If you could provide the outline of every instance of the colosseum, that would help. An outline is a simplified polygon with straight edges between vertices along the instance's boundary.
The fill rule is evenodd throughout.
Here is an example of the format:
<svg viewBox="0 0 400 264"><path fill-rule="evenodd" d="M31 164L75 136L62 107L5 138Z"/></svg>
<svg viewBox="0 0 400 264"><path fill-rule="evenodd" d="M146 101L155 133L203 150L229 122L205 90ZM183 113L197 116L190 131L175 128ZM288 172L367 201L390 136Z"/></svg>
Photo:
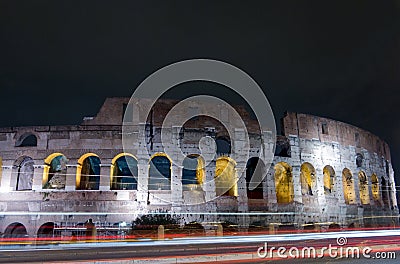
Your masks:
<svg viewBox="0 0 400 264"><path fill-rule="evenodd" d="M68 227L81 227L88 219L92 219L98 229L132 222L138 216L156 212L164 212L179 215L183 223L198 222L206 227L208 223L225 222L235 223L244 229L254 224L278 228L291 226L297 229L316 228L323 231L333 227L378 227L398 225L398 213L394 178L389 147L384 141L369 132L342 122L306 114L287 112L281 120L281 133L275 137L268 131L262 131L244 107L234 106L247 126L250 142L250 156L244 163L245 170L240 176L235 169L241 161L231 158L234 153L239 153L243 144L243 132L236 129L231 137L218 120L231 120L229 115L221 109L219 119L200 116L191 119L182 127L162 127L168 131L169 139L163 146L160 136L163 118L178 101L167 99L159 100L152 111L146 124L137 124L135 109L126 112L129 98L107 98L96 116L83 118L81 125L18 127L0 128L0 212L0 231L4 237L39 237L52 232L67 236L74 232ZM133 132L137 138L145 139L146 145L137 145L128 152L122 146L122 129L124 117L131 119ZM215 141L215 157L206 167L199 151L199 141L204 135ZM267 164L260 158L259 151L251 149L253 142L258 142L267 149L276 143L272 164ZM164 147L168 148L170 153L180 150L187 156L180 165L173 162L174 155L164 153ZM255 189L248 188L251 177L255 173L267 174ZM188 111L196 112L197 106L193 103Z"/></svg>

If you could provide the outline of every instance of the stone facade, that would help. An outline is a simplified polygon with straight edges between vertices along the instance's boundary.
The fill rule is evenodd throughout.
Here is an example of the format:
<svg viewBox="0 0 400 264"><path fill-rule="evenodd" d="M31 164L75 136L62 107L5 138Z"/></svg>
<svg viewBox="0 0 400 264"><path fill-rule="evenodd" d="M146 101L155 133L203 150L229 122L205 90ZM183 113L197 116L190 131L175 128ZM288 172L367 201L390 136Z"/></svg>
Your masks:
<svg viewBox="0 0 400 264"><path fill-rule="evenodd" d="M160 211L179 214L186 223L194 221L204 223L223 221L233 222L245 228L253 224L291 226L301 229L311 225L326 229L333 226L350 227L367 227L398 225L398 211L395 190L394 174L388 145L376 136L357 127L330 119L297 113L286 113L282 121L282 134L276 137L277 144L273 163L261 166L259 173L268 168L265 178L255 190L249 191L247 176L252 174L253 164L263 164L257 149L252 147L257 142L264 149L270 149L274 140L268 130L260 129L243 107L235 107L248 129L250 156L248 161L231 159L232 154L240 152L243 145L243 131L236 129L232 135L215 119L200 116L187 122L183 130L178 127L163 127L168 133L168 142L162 143L160 134L163 118L177 102L172 100L162 100L155 106L147 124L136 124L138 109L133 109L131 119L132 131L139 142L147 142L146 145L136 144L129 153L124 152L122 142L122 122L129 98L107 98L96 117L86 117L81 125L65 126L8 127L0 129L1 184L0 189L0 231L7 236L18 236L26 230L27 236L36 237L49 223L60 228L65 227L65 234L69 234L68 227L80 226L91 217L98 226L132 221L139 215ZM196 169L194 174L173 161L178 148L187 156L199 154L199 141L206 136L213 139L224 138L226 151L221 150L206 167ZM152 165L168 167L167 180L152 178ZM242 174L235 173L235 167L241 162L247 162L246 171ZM216 149L206 143L201 154L214 153ZM230 115L222 110L218 112L220 120L230 120ZM233 187L221 192L218 186L227 182ZM200 156L192 156L198 166L201 162ZM126 172L126 166L134 169L133 176ZM164 154L165 149L169 150L170 156ZM189 110L196 112L196 105ZM219 171L221 166L229 170Z"/></svg>

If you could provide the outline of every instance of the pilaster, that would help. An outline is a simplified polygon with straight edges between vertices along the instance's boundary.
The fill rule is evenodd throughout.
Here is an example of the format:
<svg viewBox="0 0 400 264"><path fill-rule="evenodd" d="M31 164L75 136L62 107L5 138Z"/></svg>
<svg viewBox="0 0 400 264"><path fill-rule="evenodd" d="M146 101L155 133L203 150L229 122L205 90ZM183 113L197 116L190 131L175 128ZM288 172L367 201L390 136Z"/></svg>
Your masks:
<svg viewBox="0 0 400 264"><path fill-rule="evenodd" d="M42 190L43 172L44 174L45 165L34 165L34 172L32 186L32 190L35 191L40 191Z"/></svg>
<svg viewBox="0 0 400 264"><path fill-rule="evenodd" d="M149 166L145 159L139 159L138 162L138 177L137 186L138 190L137 195L137 200L140 205L145 206L147 205L148 201L148 176Z"/></svg>
<svg viewBox="0 0 400 264"><path fill-rule="evenodd" d="M78 165L72 165L68 164L66 165L67 169L66 180L65 187L65 191L72 191L76 190L76 174Z"/></svg>
<svg viewBox="0 0 400 264"><path fill-rule="evenodd" d="M180 205L183 203L182 190L182 167L181 167L174 164L172 166L171 185L171 199L173 204L176 205Z"/></svg>
<svg viewBox="0 0 400 264"><path fill-rule="evenodd" d="M12 174L14 166L2 166L2 172L1 185L0 189L3 191L10 191L13 189L11 185Z"/></svg>
<svg viewBox="0 0 400 264"><path fill-rule="evenodd" d="M110 178L111 168L111 164L103 164L103 162L100 166L100 170L99 189L101 191L109 191L110 189Z"/></svg>

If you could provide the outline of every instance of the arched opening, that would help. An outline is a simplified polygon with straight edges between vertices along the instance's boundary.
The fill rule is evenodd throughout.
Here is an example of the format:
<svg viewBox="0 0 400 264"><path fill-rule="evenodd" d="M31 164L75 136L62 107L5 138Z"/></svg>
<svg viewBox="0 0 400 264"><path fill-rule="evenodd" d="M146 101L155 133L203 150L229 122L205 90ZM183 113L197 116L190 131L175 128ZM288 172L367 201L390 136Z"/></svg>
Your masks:
<svg viewBox="0 0 400 264"><path fill-rule="evenodd" d="M157 153L151 158L150 162L149 175L148 186L148 190L171 190L171 162L167 155L162 153Z"/></svg>
<svg viewBox="0 0 400 264"><path fill-rule="evenodd" d="M45 159L45 165L44 167L42 183L43 189L64 189L65 187L67 169L66 165L68 161L64 155L60 153L54 153L50 155Z"/></svg>
<svg viewBox="0 0 400 264"><path fill-rule="evenodd" d="M380 190L378 178L376 174L374 172L371 177L371 185L373 200L379 202L380 200Z"/></svg>
<svg viewBox="0 0 400 264"><path fill-rule="evenodd" d="M381 179L382 193L382 200L385 206L390 206L389 196L388 191L389 191L388 189L388 185L386 180L382 175Z"/></svg>
<svg viewBox="0 0 400 264"><path fill-rule="evenodd" d="M27 156L23 156L18 159L14 162L15 170L13 171L16 175L15 188L15 190L19 191L26 190L32 190L32 186L34 173L34 162L32 158Z"/></svg>
<svg viewBox="0 0 400 264"><path fill-rule="evenodd" d="M112 161L111 172L111 190L137 190L137 182L138 172L137 159L133 155L126 153L121 153L115 157Z"/></svg>
<svg viewBox="0 0 400 264"><path fill-rule="evenodd" d="M335 223L333 223L329 225L328 230L331 231L340 231L341 228L339 224Z"/></svg>
<svg viewBox="0 0 400 264"><path fill-rule="evenodd" d="M235 166L236 166L236 162L232 159L228 157L224 156L217 159L216 161L215 180L216 196L238 196L237 179L238 179Z"/></svg>
<svg viewBox="0 0 400 264"><path fill-rule="evenodd" d="M310 163L306 162L301 165L300 178L301 185L302 195L313 195L314 189L315 189L316 177L316 173L315 169Z"/></svg>
<svg viewBox="0 0 400 264"><path fill-rule="evenodd" d="M369 189L368 184L368 180L366 174L362 171L361 170L358 174L359 184L359 192L360 196L361 204L365 205L370 204Z"/></svg>
<svg viewBox="0 0 400 264"><path fill-rule="evenodd" d="M196 154L191 154L193 155L189 155L184 159L183 163L182 178L182 182L183 190L202 190L201 186L203 183L205 179L205 174L204 161L200 156Z"/></svg>
<svg viewBox="0 0 400 264"><path fill-rule="evenodd" d="M324 191L325 195L330 195L336 193L334 192L335 180L335 173L334 168L328 165L323 168L323 172L324 178L323 177L324 187Z"/></svg>
<svg viewBox="0 0 400 264"><path fill-rule="evenodd" d="M396 198L396 194L395 187L393 186L396 186L389 181L388 187L389 197L390 205L392 210L396 208L397 208L397 204L394 203L394 202Z"/></svg>
<svg viewBox="0 0 400 264"><path fill-rule="evenodd" d="M27 133L20 136L20 137L16 142L15 146L18 147L32 147L37 146L37 139L36 135L35 135L31 133Z"/></svg>
<svg viewBox="0 0 400 264"><path fill-rule="evenodd" d="M262 179L264 172L265 167L262 161L257 157L253 157L248 160L248 161L246 165L246 185L247 195L248 199L263 199L263 186L261 181L257 186L257 187L252 190L249 189L249 184L253 176L257 179Z"/></svg>
<svg viewBox="0 0 400 264"><path fill-rule="evenodd" d="M40 238L47 238L54 237L54 232L55 224L52 222L47 222L40 226L40 227L37 232L37 237Z"/></svg>
<svg viewBox="0 0 400 264"><path fill-rule="evenodd" d="M292 167L287 163L283 162L279 162L274 166L275 174L274 176L276 192L277 202L279 204L288 203L293 202L294 194L293 180L292 171Z"/></svg>
<svg viewBox="0 0 400 264"><path fill-rule="evenodd" d="M364 158L362 154L358 153L356 155L356 165L358 168L363 166L363 162Z"/></svg>
<svg viewBox="0 0 400 264"><path fill-rule="evenodd" d="M76 179L76 190L98 190L100 182L100 165L101 163L99 157L95 154L91 153L87 153L82 156L78 161L78 165Z"/></svg>
<svg viewBox="0 0 400 264"><path fill-rule="evenodd" d="M217 137L215 141L216 145L216 152L218 156L229 156L231 152L231 143L229 139L225 137Z"/></svg>
<svg viewBox="0 0 400 264"><path fill-rule="evenodd" d="M349 169L345 168L342 173L343 187L345 203L348 204L355 204L356 202L356 197L355 193L354 180L351 172Z"/></svg>
<svg viewBox="0 0 400 264"><path fill-rule="evenodd" d="M24 225L18 222L11 223L13 224L8 225L4 232L4 238L23 238L28 237L27 231Z"/></svg>

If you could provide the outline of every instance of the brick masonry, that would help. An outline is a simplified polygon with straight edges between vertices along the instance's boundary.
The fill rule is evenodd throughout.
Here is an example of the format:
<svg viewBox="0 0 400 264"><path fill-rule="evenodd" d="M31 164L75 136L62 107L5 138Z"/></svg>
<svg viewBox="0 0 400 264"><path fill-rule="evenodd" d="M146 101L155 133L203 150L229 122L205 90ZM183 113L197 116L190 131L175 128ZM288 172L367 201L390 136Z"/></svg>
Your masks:
<svg viewBox="0 0 400 264"><path fill-rule="evenodd" d="M237 175L237 195L216 197L213 181L215 174L215 159L205 169L205 182L200 189L188 190L182 187L182 167L174 163L171 166L171 190L148 190L148 173L150 156L167 150L172 160L178 159L181 151L186 155L199 153L198 141L206 136L215 137L228 136L229 132L218 120L205 117L196 118L185 123L184 133L177 127L162 127L169 140L162 143L160 134L163 118L177 102L172 100L161 100L154 108L152 120L152 146L139 142L149 142L148 126L136 122L142 113L140 107L147 100L136 100L131 119L130 128L133 135L131 151L138 161L138 190L110 190L110 172L113 158L123 152L122 139L122 124L124 109L130 98L107 98L96 117L85 118L81 125L62 126L9 127L0 129L1 184L0 189L0 232L5 232L10 224L18 222L25 226L29 236L35 237L40 226L48 222L72 226L92 218L97 224L106 223L130 222L139 215L162 210L173 213L179 213L182 217L182 223L195 221L204 223L222 221L234 222L245 228L252 224L265 225L276 224L294 226L300 230L310 224L319 227L323 230L335 225L361 227L398 225L398 211L395 190L395 185L389 146L375 135L354 126L326 118L297 113L286 113L282 121L282 135L278 136L279 148L284 151L275 155L262 183L262 198L252 199L248 194L245 174ZM86 153L95 153L101 159L99 190L76 190L76 176L79 158ZM267 129L259 127L242 106L236 108L248 131L250 152L248 158L259 157L260 151L272 150L273 137ZM62 153L67 159L64 189L43 189L43 175L46 165L43 161L52 153ZM287 203L277 203L274 165L282 162L289 164L292 170L293 200ZM246 161L241 150L247 144L243 139L243 131L236 129L230 136L232 154L236 154L238 164ZM314 181L309 193L302 192L301 179L303 163L312 164ZM354 185L354 201L346 204L343 173L346 168L351 172ZM367 176L368 187L369 203L361 204L359 176L360 170ZM327 164L334 169L332 189L328 194L324 188L324 168ZM235 122L231 116L218 106L211 106L224 122ZM37 139L37 146L16 146L28 135L34 135ZM21 172L20 165L25 156L31 158L33 165L32 171ZM377 176L379 183L379 199L373 199L372 174ZM16 190L19 175L32 175L30 181L24 183L24 190ZM201 151L213 154L213 146L206 143ZM382 180L387 183L387 190L382 185ZM199 106L191 105L193 111ZM261 149L253 147L260 144ZM230 213L244 213L238 215Z"/></svg>

